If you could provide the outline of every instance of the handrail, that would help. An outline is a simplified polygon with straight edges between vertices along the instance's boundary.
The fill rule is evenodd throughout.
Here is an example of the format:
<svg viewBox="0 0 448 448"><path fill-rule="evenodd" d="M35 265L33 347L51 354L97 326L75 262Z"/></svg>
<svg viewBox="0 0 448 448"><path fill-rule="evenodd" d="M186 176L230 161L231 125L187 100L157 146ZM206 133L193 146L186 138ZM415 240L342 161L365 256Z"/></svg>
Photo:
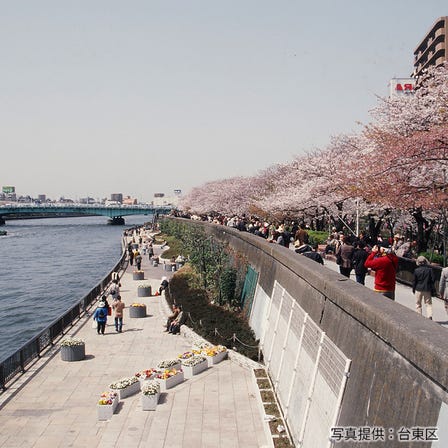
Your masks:
<svg viewBox="0 0 448 448"><path fill-rule="evenodd" d="M60 336L64 336L67 327L73 327L76 319L79 321L93 303L107 288L112 279L112 274L123 268L126 258L126 253L124 239L122 242L122 254L120 259L114 267L106 276L103 280L99 283L77 303L55 320L46 328L27 342L19 349L14 353L0 362L0 387L3 392L7 389L6 384L18 375L26 372L26 367L35 360L41 357L41 353L48 348L54 346L55 340Z"/></svg>

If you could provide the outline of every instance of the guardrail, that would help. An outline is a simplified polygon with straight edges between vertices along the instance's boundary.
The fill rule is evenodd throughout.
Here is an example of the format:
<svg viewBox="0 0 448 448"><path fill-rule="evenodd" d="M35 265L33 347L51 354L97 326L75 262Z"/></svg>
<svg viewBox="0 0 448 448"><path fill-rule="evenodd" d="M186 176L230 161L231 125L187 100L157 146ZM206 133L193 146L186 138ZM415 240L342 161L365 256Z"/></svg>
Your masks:
<svg viewBox="0 0 448 448"><path fill-rule="evenodd" d="M413 274L416 267L416 260L407 258L399 257L399 269L396 276L397 281L404 284L408 286L412 286L413 282ZM442 267L433 265L432 268L434 277L436 284L436 288L438 291L438 285L441 275Z"/></svg>
<svg viewBox="0 0 448 448"><path fill-rule="evenodd" d="M416 261L417 260L403 257L398 257L399 259L398 270L396 274L396 281L405 285L412 287L413 281L414 271L416 267ZM438 291L439 280L441 276L441 272L443 268L439 266L432 265L433 275L434 275L436 291ZM336 260L336 256L329 254L331 255L326 255L325 259L329 259L335 262Z"/></svg>
<svg viewBox="0 0 448 448"><path fill-rule="evenodd" d="M41 357L41 353L45 350L53 346L55 342L59 337L64 335L68 327L72 328L76 320L79 321L93 303L106 289L112 279L112 273L121 269L125 262L126 256L126 251L123 251L121 258L107 276L76 304L53 322L45 329L26 343L12 355L0 362L0 387L2 391L6 390L6 384L18 375L25 373L27 367L35 360Z"/></svg>

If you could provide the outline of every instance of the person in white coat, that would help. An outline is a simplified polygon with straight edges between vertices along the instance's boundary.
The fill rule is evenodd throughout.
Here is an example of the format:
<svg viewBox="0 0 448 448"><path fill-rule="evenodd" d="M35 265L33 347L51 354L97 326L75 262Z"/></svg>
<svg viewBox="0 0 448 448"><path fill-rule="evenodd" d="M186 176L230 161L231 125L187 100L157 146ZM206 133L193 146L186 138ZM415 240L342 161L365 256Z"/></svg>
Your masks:
<svg viewBox="0 0 448 448"><path fill-rule="evenodd" d="M448 313L448 286L447 288L448 280L448 267L446 267L442 269L439 284L439 296L445 303L445 309Z"/></svg>

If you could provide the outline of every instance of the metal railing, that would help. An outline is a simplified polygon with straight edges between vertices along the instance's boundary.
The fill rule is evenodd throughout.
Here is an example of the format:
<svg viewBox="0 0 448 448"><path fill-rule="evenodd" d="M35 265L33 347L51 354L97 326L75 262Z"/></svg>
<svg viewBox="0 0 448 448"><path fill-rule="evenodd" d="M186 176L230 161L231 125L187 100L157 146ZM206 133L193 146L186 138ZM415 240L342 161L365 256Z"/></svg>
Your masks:
<svg viewBox="0 0 448 448"><path fill-rule="evenodd" d="M0 387L2 391L6 390L6 384L17 376L26 372L26 368L37 358L41 358L41 353L54 345L55 341L66 333L67 328L72 328L75 323L80 320L90 307L106 289L112 279L112 274L120 270L124 265L126 258L126 252L123 250L120 260L102 281L97 285L77 303L62 315L56 319L45 329L26 343L13 354L0 362Z"/></svg>

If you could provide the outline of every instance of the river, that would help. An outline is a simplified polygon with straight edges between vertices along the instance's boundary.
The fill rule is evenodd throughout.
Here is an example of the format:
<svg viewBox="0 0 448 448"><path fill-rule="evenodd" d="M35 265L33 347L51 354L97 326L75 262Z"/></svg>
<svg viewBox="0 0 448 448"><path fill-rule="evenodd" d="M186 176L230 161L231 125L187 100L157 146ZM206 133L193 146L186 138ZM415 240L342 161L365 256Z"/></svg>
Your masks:
<svg viewBox="0 0 448 448"><path fill-rule="evenodd" d="M11 355L23 345L87 294L114 266L121 256L121 236L125 229L151 220L151 216L137 216L126 217L126 226L107 225L107 218L102 216L71 218L56 218L8 221L1 229L7 231L7 236L0 236L0 254L2 264L0 274L0 361Z"/></svg>

